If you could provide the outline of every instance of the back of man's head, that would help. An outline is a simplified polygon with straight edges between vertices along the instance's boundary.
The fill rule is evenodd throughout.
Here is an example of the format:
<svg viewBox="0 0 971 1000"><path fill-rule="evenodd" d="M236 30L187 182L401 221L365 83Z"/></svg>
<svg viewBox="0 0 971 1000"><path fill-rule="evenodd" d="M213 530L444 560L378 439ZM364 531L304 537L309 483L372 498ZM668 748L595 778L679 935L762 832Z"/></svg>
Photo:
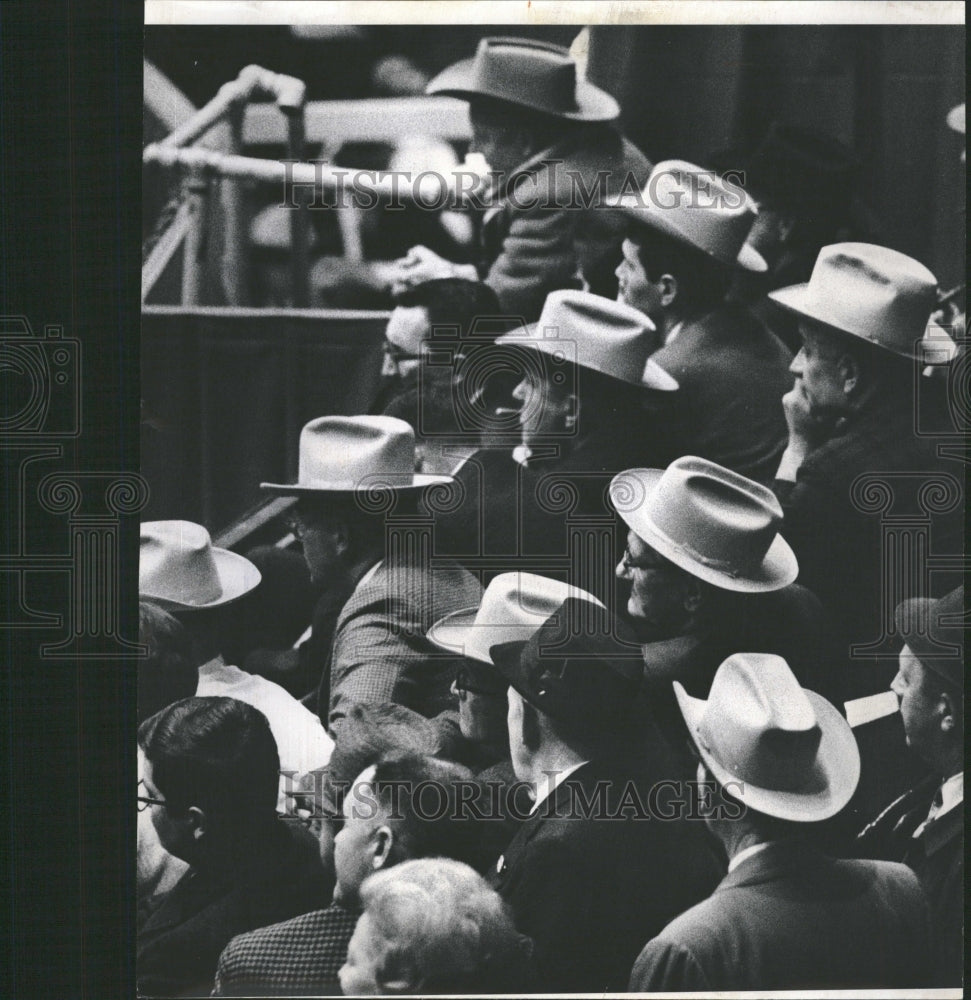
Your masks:
<svg viewBox="0 0 971 1000"><path fill-rule="evenodd" d="M407 307L423 307L427 312L431 331L444 328L443 332L454 330L461 339L480 329L477 320L493 320L493 326L482 324L483 331L489 332L493 330L494 323L500 312L500 305L496 293L490 286L480 282L456 278L443 278L430 280L411 287L396 298L395 304ZM502 330L494 330L497 335Z"/></svg>
<svg viewBox="0 0 971 1000"><path fill-rule="evenodd" d="M139 643L148 648L145 656L139 659L137 669L137 718L140 723L171 703L194 695L198 682L198 671L193 661L191 645L183 627L177 619L158 605L148 601L140 601L139 606Z"/></svg>
<svg viewBox="0 0 971 1000"><path fill-rule="evenodd" d="M266 717L257 709L236 699L225 697L191 697L170 705L143 722L138 729L138 742L151 768L152 782L164 797L167 809L176 816L194 806L202 810L212 828L242 823L255 824L275 816L280 768L277 747Z"/></svg>

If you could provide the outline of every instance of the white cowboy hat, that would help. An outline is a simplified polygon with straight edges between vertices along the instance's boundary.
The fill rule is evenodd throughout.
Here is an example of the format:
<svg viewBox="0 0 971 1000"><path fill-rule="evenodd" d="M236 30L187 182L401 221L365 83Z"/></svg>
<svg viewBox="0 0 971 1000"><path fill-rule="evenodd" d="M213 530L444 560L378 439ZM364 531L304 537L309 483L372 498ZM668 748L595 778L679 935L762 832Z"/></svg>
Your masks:
<svg viewBox="0 0 971 1000"><path fill-rule="evenodd" d="M626 193L606 202L637 222L691 247L724 264L755 272L766 272L767 264L760 254L746 241L757 214L755 203L741 188L722 179L714 172L682 160L668 160L655 165L644 189L639 193Z"/></svg>
<svg viewBox="0 0 971 1000"><path fill-rule="evenodd" d="M679 681L672 684L689 733L705 765L722 787L747 807L767 815L796 822L817 822L835 815L849 802L858 784L860 772L859 749L849 724L832 704L814 692L802 689L783 657L761 653L736 653L721 664L714 678L707 701L689 696Z"/></svg>
<svg viewBox="0 0 971 1000"><path fill-rule="evenodd" d="M553 44L517 38L490 37L481 39L474 58L463 60L445 69L427 85L426 93L463 99L486 97L507 102L560 118L592 122L608 122L618 118L621 110L612 96L581 77L575 60L568 49Z"/></svg>
<svg viewBox="0 0 971 1000"><path fill-rule="evenodd" d="M321 493L365 493L419 489L436 484L454 482L451 476L421 474L414 472L416 464L414 429L406 422L392 416L322 416L306 424L301 432L299 450L298 479L294 484L261 483L262 488L281 495L311 495Z"/></svg>
<svg viewBox="0 0 971 1000"><path fill-rule="evenodd" d="M497 575L488 585L478 606L454 612L435 623L428 631L427 638L439 648L491 665L490 646L511 641L527 641L568 598L584 599L599 608L605 607L595 596L563 582L526 572L510 572Z"/></svg>
<svg viewBox="0 0 971 1000"><path fill-rule="evenodd" d="M908 256L890 248L864 243L841 243L824 247L820 250L809 282L769 292L769 297L786 310L908 358L920 358L920 344L925 336L931 315L937 309L937 279L925 266Z"/></svg>
<svg viewBox="0 0 971 1000"><path fill-rule="evenodd" d="M610 503L632 531L662 555L691 574L722 589L743 592L768 592L790 585L798 576L798 563L791 548L779 532L784 515L772 490L712 462L688 455L671 463L667 469L630 469L616 475L609 486Z"/></svg>
<svg viewBox="0 0 971 1000"><path fill-rule="evenodd" d="M678 389L677 381L648 357L657 345L652 335L656 328L649 318L629 305L579 290L556 290L547 295L539 320L497 338L496 344L527 347L596 371L625 383L666 392Z"/></svg>
<svg viewBox="0 0 971 1000"><path fill-rule="evenodd" d="M139 565L139 596L157 603L169 610L198 610L224 606L244 596L260 583L261 575L256 566L244 557L228 550L212 546L210 534L202 525L182 520L144 522L141 526Z"/></svg>

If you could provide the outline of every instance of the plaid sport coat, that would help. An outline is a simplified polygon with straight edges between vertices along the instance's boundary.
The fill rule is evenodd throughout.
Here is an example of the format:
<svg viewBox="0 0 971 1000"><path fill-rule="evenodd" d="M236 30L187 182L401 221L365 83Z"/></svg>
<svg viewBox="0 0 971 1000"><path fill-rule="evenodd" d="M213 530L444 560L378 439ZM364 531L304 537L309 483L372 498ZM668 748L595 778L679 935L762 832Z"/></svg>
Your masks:
<svg viewBox="0 0 971 1000"><path fill-rule="evenodd" d="M246 996L325 995L341 995L338 973L344 963L358 915L334 903L327 907L232 938L220 957L213 994L218 997Z"/></svg>

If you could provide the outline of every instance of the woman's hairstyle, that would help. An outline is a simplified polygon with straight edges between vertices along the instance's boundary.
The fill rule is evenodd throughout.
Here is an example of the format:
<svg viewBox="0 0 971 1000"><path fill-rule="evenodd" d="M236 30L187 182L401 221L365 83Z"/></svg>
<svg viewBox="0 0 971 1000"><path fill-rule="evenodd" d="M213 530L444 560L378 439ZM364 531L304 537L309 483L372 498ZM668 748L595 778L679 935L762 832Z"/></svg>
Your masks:
<svg viewBox="0 0 971 1000"><path fill-rule="evenodd" d="M138 743L152 767L152 781L164 797L168 808L178 813L195 806L204 810L212 821L251 821L274 816L278 794L280 764L276 743L265 715L250 705L230 697L191 697L170 705L142 723L138 731Z"/></svg>
<svg viewBox="0 0 971 1000"><path fill-rule="evenodd" d="M443 858L429 858L404 862L370 876L361 886L361 898L374 938L372 943L379 955L375 970L376 979L386 992L459 993L522 992L528 980L530 942L515 930L509 911L500 897L477 872L463 863Z"/></svg>

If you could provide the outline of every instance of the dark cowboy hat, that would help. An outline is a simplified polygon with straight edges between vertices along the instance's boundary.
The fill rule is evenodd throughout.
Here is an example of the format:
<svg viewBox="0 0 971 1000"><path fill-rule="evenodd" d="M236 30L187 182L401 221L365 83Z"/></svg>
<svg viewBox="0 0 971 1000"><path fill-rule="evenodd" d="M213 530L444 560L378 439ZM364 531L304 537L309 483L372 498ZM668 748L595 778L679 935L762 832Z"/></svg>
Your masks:
<svg viewBox="0 0 971 1000"><path fill-rule="evenodd" d="M503 101L556 117L578 121L607 122L617 119L620 112L618 104L609 94L578 76L576 62L567 49L557 45L518 38L488 37L481 40L474 58L463 60L445 69L428 84L426 93L463 99L485 97Z"/></svg>
<svg viewBox="0 0 971 1000"><path fill-rule="evenodd" d="M524 699L546 715L570 725L574 730L600 736L611 732L630 712L642 679L642 662L640 650L632 633L603 607L575 598L568 598L529 640L494 644L489 651L494 664Z"/></svg>
<svg viewBox="0 0 971 1000"><path fill-rule="evenodd" d="M964 684L964 590L963 585L940 599L916 598L902 602L895 610L895 624L903 640L924 666L933 671L950 683L963 690Z"/></svg>

